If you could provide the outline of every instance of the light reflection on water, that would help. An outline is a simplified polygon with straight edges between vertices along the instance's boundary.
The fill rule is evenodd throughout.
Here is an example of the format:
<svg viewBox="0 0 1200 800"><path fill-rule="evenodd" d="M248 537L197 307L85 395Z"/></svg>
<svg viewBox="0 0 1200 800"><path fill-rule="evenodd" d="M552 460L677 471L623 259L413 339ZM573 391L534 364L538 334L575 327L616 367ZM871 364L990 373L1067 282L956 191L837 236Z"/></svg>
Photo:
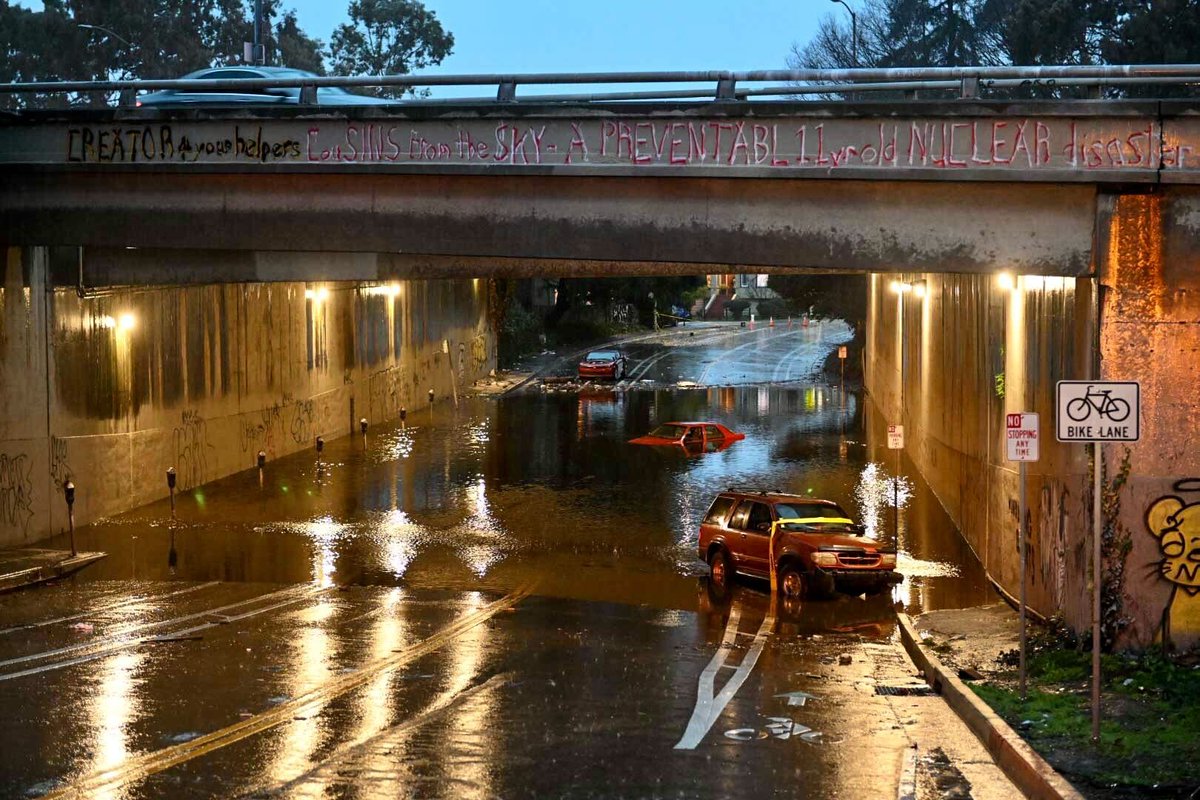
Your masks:
<svg viewBox="0 0 1200 800"><path fill-rule="evenodd" d="M262 491L252 471L206 486L203 507L187 492L180 497L177 535L180 579L436 586L456 589L503 588L528 579L543 579L543 592L673 607L693 606L698 524L716 492L732 487L777 490L831 499L871 526L880 542L897 548L911 575L898 596L907 604L969 605L982 600L986 582L980 567L933 496L907 463L901 471L912 485L896 526L891 497L879 498L894 468L885 450L878 453L885 466L872 468L859 394L817 384L517 396L463 399L458 410L446 404L421 426L373 425L366 440L356 436L329 441L319 483L309 453L269 463ZM119 564L133 526L140 536L138 574L166 572L166 552L145 554L147 536L160 536L167 505L157 504L87 530L88 545L114 553L107 564ZM632 446L627 441L663 422L711 419L747 436L720 452L690 454L679 448ZM93 567L92 577L107 577L104 562ZM229 566L228 552L238 552L236 574ZM855 487L874 486L866 498Z"/></svg>

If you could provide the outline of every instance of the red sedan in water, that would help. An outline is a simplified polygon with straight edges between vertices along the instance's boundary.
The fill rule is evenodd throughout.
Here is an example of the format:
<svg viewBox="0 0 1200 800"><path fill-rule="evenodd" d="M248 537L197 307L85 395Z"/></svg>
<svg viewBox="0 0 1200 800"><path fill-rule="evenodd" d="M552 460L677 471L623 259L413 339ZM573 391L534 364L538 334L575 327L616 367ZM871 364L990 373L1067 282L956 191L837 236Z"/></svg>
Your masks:
<svg viewBox="0 0 1200 800"><path fill-rule="evenodd" d="M721 424L710 422L668 422L657 427L648 434L630 440L631 444L650 445L681 446L685 448L711 452L725 449L734 442L745 438L744 434L733 432Z"/></svg>
<svg viewBox="0 0 1200 800"><path fill-rule="evenodd" d="M581 379L600 378L605 378L616 381L625 376L627 367L626 357L620 351L612 349L605 349L588 353L578 366L578 374Z"/></svg>

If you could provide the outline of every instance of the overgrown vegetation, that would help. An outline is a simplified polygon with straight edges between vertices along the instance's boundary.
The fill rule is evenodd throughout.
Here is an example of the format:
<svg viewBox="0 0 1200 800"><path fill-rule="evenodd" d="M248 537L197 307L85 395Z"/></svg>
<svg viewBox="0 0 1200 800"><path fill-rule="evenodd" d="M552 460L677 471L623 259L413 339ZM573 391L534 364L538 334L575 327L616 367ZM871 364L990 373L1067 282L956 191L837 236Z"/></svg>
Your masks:
<svg viewBox="0 0 1200 800"><path fill-rule="evenodd" d="M1015 653L1004 660L1011 668L1001 679L972 685L977 694L1028 740L1041 755L1091 797L1147 797L1188 796L1200 783L1200 674L1200 661L1195 657L1168 658L1154 651L1136 655L1105 655L1102 659L1101 737L1098 744L1091 743L1090 677L1091 653L1077 647L1074 638L1055 635L1036 638L1030 649L1028 701L1022 702L1016 686Z"/></svg>

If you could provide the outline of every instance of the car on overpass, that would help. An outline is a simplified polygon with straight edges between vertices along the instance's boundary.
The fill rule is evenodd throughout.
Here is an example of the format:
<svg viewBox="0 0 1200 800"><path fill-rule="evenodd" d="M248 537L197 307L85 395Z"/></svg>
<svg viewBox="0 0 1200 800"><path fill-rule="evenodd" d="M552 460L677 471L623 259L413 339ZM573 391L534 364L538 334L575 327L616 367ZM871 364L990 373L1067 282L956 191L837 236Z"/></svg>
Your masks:
<svg viewBox="0 0 1200 800"><path fill-rule="evenodd" d="M281 87L253 88L230 86L217 88L175 88L156 91L137 98L137 106L142 107L211 105L277 105L300 104L300 87ZM291 79L313 78L320 77L308 71L292 68L255 66L237 66L202 69L183 76L180 81ZM351 93L342 87L321 86L316 89L316 104L322 106L348 106L387 105L396 101Z"/></svg>

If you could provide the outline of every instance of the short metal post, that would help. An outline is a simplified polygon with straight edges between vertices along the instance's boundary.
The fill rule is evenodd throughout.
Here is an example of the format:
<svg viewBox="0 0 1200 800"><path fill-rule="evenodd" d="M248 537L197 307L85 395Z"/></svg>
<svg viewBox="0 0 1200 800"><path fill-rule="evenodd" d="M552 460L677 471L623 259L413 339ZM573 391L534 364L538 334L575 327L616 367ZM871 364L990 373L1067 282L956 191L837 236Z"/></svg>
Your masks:
<svg viewBox="0 0 1200 800"><path fill-rule="evenodd" d="M257 455L258 476L260 491L264 485L264 470L267 457L265 451L260 450Z"/></svg>
<svg viewBox="0 0 1200 800"><path fill-rule="evenodd" d="M367 434L368 428L368 420L365 418L361 418L359 422L360 431L365 440Z"/></svg>
<svg viewBox="0 0 1200 800"><path fill-rule="evenodd" d="M900 454L901 452L898 448L896 457L897 461L896 469L893 482L894 494L894 537L893 546L899 547L898 524L899 526L899 509L898 494L900 470L900 463L901 459Z"/></svg>
<svg viewBox="0 0 1200 800"><path fill-rule="evenodd" d="M406 424L407 410L404 406L400 409L399 416L403 430L406 428Z"/></svg>
<svg viewBox="0 0 1200 800"><path fill-rule="evenodd" d="M169 490L172 520L176 515L175 489L176 485L176 471L173 467L169 467L166 473L167 482Z"/></svg>
<svg viewBox="0 0 1200 800"><path fill-rule="evenodd" d="M77 550L75 536L73 507L75 499L75 487L72 481L68 480L64 485L64 494L68 509L68 520L70 537L71 553L72 557L77 556Z"/></svg>
<svg viewBox="0 0 1200 800"><path fill-rule="evenodd" d="M317 455L317 466L319 470L321 466L321 458L324 446L324 442L323 437L317 436L315 440L315 447Z"/></svg>
<svg viewBox="0 0 1200 800"><path fill-rule="evenodd" d="M431 425L433 421L433 410L435 394L434 390L431 387L428 392L430 418Z"/></svg>

